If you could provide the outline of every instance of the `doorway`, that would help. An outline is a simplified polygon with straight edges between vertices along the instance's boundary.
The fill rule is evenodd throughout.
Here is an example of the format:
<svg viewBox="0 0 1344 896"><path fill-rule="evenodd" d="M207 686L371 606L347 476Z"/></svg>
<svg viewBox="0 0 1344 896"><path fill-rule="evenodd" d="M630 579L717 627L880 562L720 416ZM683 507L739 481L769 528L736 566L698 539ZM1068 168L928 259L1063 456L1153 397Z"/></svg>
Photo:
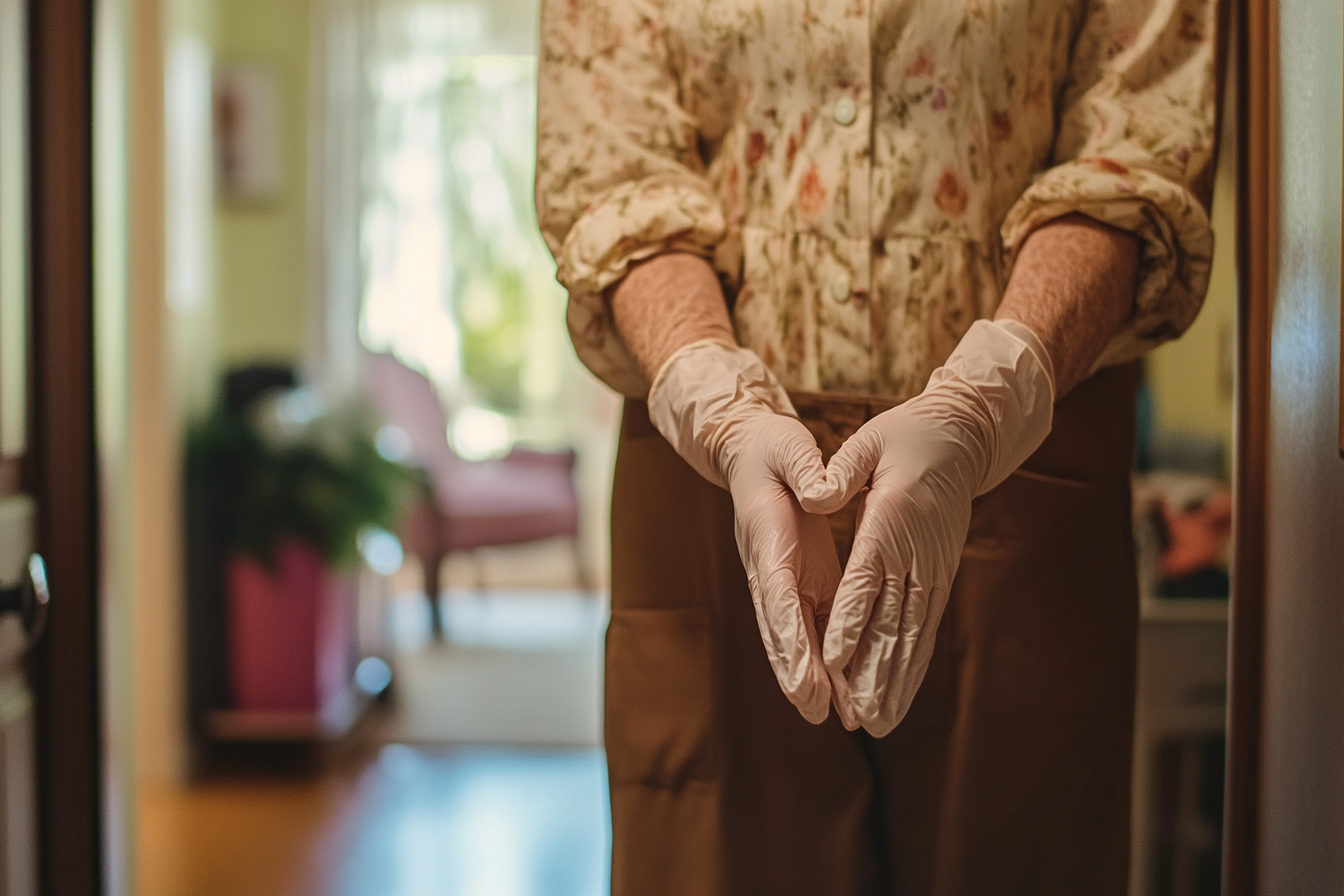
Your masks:
<svg viewBox="0 0 1344 896"><path fill-rule="evenodd" d="M104 802L106 757L100 746L107 721L99 693L100 600L96 516L92 325L91 143L89 135L92 25L86 11L51 2L31 19L31 136L27 144L33 147L31 288L36 313L32 321L32 456L15 468L19 482L45 504L37 531L51 568L54 600L48 638L34 658L32 672L40 706L60 705L62 712L38 711L38 737L59 775L38 771L45 815L40 830L62 830L61 861L44 864L54 892L94 892L110 858L100 822L114 810ZM1254 591L1257 575L1263 580L1263 485L1265 396L1255 390L1267 375L1267 276L1250 252L1244 257L1238 305L1244 315L1239 343L1238 500L1235 617L1231 780L1226 878L1230 887L1252 887L1256 846L1253 823L1258 776L1260 615ZM1257 102L1247 107L1238 146L1248 150L1239 163L1244 172L1264 171L1267 144L1254 128L1269 100L1250 91ZM1246 85L1263 84L1267 34L1274 33L1264 17L1248 22ZM1245 203L1236 219L1245 236L1242 246L1271 244L1256 224L1268 187L1247 188ZM1203 618L1193 621L1161 620L1162 625L1217 625L1220 619ZM1176 751L1172 762L1178 767L1194 753ZM1211 711L1215 692L1203 688L1202 697Z"/></svg>

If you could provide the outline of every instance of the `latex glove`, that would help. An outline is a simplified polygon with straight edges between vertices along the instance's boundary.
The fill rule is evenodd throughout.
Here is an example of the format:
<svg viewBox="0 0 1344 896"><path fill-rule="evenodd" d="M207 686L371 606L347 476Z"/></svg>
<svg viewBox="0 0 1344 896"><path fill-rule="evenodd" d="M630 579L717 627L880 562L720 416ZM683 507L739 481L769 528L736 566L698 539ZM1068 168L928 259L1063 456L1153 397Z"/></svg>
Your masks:
<svg viewBox="0 0 1344 896"><path fill-rule="evenodd" d="M859 511L853 548L835 599L822 651L828 670L848 679L851 713L841 713L842 720L856 719L871 735L885 736L902 720L925 674L934 648L935 636L968 533L972 499L999 484L1036 450L1050 430L1054 392L1051 362L1033 331L1019 323L978 321L970 328L944 366L934 372L922 394L874 418L843 444L828 465L828 485L834 492L821 501L804 497L803 506L815 512L834 512L870 482Z"/></svg>
<svg viewBox="0 0 1344 896"><path fill-rule="evenodd" d="M819 724L828 713L832 690L821 654L820 633L824 631L841 572L826 518L803 513L795 495L824 489L826 474L816 441L799 420L786 392L754 353L735 345L703 340L682 348L661 367L649 394L650 419L678 453L705 479L730 491L734 504L736 540L746 572L761 635L771 664L782 690L807 720Z"/></svg>

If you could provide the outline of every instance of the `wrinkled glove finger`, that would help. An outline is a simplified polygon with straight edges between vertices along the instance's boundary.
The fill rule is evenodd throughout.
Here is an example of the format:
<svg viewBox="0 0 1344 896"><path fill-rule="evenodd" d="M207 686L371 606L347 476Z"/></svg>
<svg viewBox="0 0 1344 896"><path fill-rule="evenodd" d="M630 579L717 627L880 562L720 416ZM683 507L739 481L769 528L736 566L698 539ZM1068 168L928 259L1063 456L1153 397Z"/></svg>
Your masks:
<svg viewBox="0 0 1344 896"><path fill-rule="evenodd" d="M764 573L764 578L758 575L748 578L761 636L772 668L785 695L808 721L818 723L824 720L829 711L830 691L829 680L817 654L815 628L805 616L792 570L777 566L773 571L765 572L765 566L758 566Z"/></svg>
<svg viewBox="0 0 1344 896"><path fill-rule="evenodd" d="M837 673L828 673L832 692L832 704L836 710L837 716L846 730L851 731L857 730L862 724L854 712L848 680L843 672Z"/></svg>
<svg viewBox="0 0 1344 896"><path fill-rule="evenodd" d="M800 711L808 721L818 724L826 719L833 694L830 676L821 657L821 634L824 630L825 620L809 613L806 601L801 603L803 623L808 636L808 654L809 676L812 683L811 689L815 696L809 703L806 711L799 705Z"/></svg>
<svg viewBox="0 0 1344 896"><path fill-rule="evenodd" d="M819 665L821 670L828 678L830 683L832 703L843 726L850 731L857 730L861 724L854 712L851 704L849 683L844 670L832 672L827 669L822 658L822 650L821 641L829 627L829 613L830 603L828 600L826 613L818 612L815 618L818 637L814 659Z"/></svg>
<svg viewBox="0 0 1344 896"><path fill-rule="evenodd" d="M844 507L868 482L882 455L883 443L879 430L866 425L844 442L825 467L825 476L823 480L811 482L810 486L801 491L795 489L802 508L809 513L820 514L834 513Z"/></svg>
<svg viewBox="0 0 1344 896"><path fill-rule="evenodd" d="M820 722L828 712L831 687L820 659L819 632L814 620L815 602L805 607L800 585L812 589L814 577L808 572L809 561L822 545L830 551L829 559L823 551L819 557L839 567L829 535L819 543L817 526L825 527L825 520L808 518L785 487L777 482L751 499L739 500L735 494L735 523L737 540L747 574L758 623L769 660L784 693L809 721Z"/></svg>
<svg viewBox="0 0 1344 896"><path fill-rule="evenodd" d="M805 604L816 621L816 630L819 636L825 632L832 609L835 595L842 573L829 523L825 518L805 513L794 504L794 509L797 519L799 538L799 589Z"/></svg>
<svg viewBox="0 0 1344 896"><path fill-rule="evenodd" d="M825 518L805 513L795 506L799 524L800 545L799 556L800 565L799 588L803 611L811 640L811 658L816 676L829 680L832 702L848 730L855 730L859 724L847 702L848 686L843 676L832 675L826 670L822 657L822 638L827 630L836 590L842 574L829 524ZM838 698L837 688L846 696Z"/></svg>
<svg viewBox="0 0 1344 896"><path fill-rule="evenodd" d="M861 648L855 659L855 671L851 678L856 713L866 730L880 737L890 732L904 717L923 677L932 649L932 635L937 625L929 626L932 603L929 594L912 573L902 585L903 598L898 612L889 615L875 611L874 622L866 636L873 639ZM879 640L883 642L880 649L863 649Z"/></svg>
<svg viewBox="0 0 1344 896"><path fill-rule="evenodd" d="M946 604L946 599L935 594L930 606L928 619L915 644L910 664L893 684L881 711L876 717L864 723L864 728L875 737L883 737L890 733L906 716L927 673L935 649L937 627Z"/></svg>
<svg viewBox="0 0 1344 896"><path fill-rule="evenodd" d="M829 628L835 593L842 574L829 524L824 517L804 513L798 508L801 570L799 586L803 609L812 637L812 660L816 667L818 675L826 677L830 684L832 702L843 725L849 730L856 730L860 724L850 707L848 683L844 675L827 671L822 660L822 639Z"/></svg>
<svg viewBox="0 0 1344 896"><path fill-rule="evenodd" d="M823 657L827 669L833 673L840 673L850 664L883 589L886 575L881 542L864 528L861 521L856 527L856 538L834 600L823 644ZM903 576L903 571L894 571Z"/></svg>
<svg viewBox="0 0 1344 896"><path fill-rule="evenodd" d="M827 470L822 460L821 452L813 436L800 421L792 418L780 418L778 431L767 447L765 459L767 468L782 480L801 502L804 496L811 496L828 493Z"/></svg>
<svg viewBox="0 0 1344 896"><path fill-rule="evenodd" d="M849 680L851 693L851 704L859 721L865 723L879 715L891 681L891 675L903 660L902 653L910 647L899 638L902 617L910 600L918 596L909 594L908 582L905 577L887 576L867 624L861 634L850 664Z"/></svg>

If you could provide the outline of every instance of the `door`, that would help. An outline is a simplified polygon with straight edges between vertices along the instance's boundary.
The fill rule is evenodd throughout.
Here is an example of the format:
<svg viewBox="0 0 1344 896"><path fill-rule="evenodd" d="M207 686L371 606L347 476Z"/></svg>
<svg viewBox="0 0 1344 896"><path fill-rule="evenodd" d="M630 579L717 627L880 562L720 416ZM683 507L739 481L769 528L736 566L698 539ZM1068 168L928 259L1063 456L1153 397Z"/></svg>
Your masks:
<svg viewBox="0 0 1344 896"><path fill-rule="evenodd" d="M101 766L96 570L96 519L92 398L91 67L91 4L78 0L0 0L0 896L100 893L102 881Z"/></svg>
<svg viewBox="0 0 1344 896"><path fill-rule="evenodd" d="M1344 557L1344 464L1339 455L1341 267L1341 222L1344 206L1344 10L1338 0L1253 0L1247 4L1244 89L1248 102L1243 142L1251 151L1243 174L1246 289L1243 340L1243 475L1238 520L1245 530L1236 547L1244 598L1234 620L1228 867L1237 871L1229 896L1340 893L1344 873L1344 673L1344 614L1341 610Z"/></svg>
<svg viewBox="0 0 1344 896"><path fill-rule="evenodd" d="M1344 612L1340 612L1344 570L1344 460L1340 459L1341 357L1342 221L1344 217L1344 10L1338 0L1251 0L1238 6L1247 23L1241 34L1241 151L1238 457L1225 855L1226 896L1339 893L1344 874L1344 705Z"/></svg>

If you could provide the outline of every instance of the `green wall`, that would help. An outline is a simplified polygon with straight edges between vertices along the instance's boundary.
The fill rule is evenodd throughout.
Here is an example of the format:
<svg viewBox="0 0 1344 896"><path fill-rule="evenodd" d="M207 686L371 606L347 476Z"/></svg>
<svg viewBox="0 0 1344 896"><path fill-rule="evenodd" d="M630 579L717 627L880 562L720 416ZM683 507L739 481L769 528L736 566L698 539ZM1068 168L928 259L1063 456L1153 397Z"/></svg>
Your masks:
<svg viewBox="0 0 1344 896"><path fill-rule="evenodd" d="M215 213L215 282L220 356L225 365L260 359L298 361L307 349L308 230L307 211L307 151L310 21L310 0L216 0L212 50L218 64L242 63L263 65L273 71L278 85L281 127L282 187L275 200L244 203L217 197Z"/></svg>
<svg viewBox="0 0 1344 896"><path fill-rule="evenodd" d="M1225 111L1211 217L1216 242L1208 294L1198 318L1181 338L1149 353L1146 372L1154 392L1158 425L1165 429L1178 429L1222 438L1228 463L1231 457L1233 418L1232 376L1235 363L1235 314L1236 284L1235 261L1236 199L1235 119L1230 104Z"/></svg>

